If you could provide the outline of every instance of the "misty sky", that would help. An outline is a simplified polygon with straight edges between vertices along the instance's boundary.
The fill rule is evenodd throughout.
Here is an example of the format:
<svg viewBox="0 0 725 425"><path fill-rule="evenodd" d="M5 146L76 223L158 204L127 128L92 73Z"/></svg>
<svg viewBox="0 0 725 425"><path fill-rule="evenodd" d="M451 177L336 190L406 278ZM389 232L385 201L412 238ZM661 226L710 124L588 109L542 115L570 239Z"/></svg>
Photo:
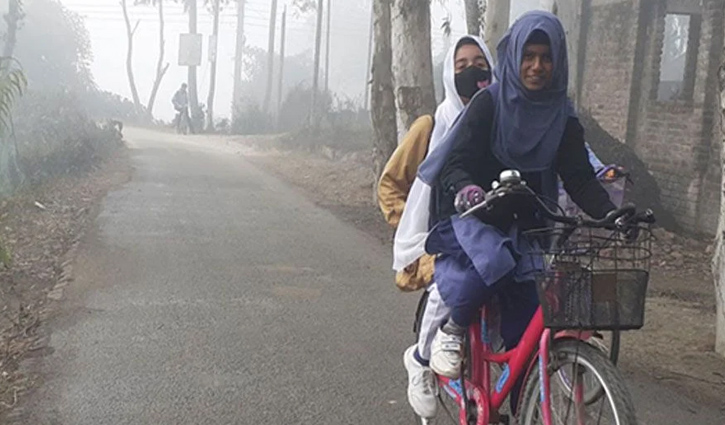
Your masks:
<svg viewBox="0 0 725 425"><path fill-rule="evenodd" d="M365 88L367 47L369 38L370 0L332 0L330 89L350 98L361 101ZM91 68L96 82L101 88L131 98L125 68L126 36L122 12L118 0L59 0L67 7L83 16L90 34L94 58ZM145 104L153 82L158 54L158 27L156 9L148 6L132 6L133 0L128 0L132 22L141 21L135 37L134 68L139 94ZM166 59L171 65L160 89L154 113L158 117L169 121L173 116L170 98L181 83L186 80L186 68L178 66L178 34L188 31L188 21L180 6L167 1L165 6L166 24ZM218 57L217 92L215 103L215 116L219 118L230 115L236 20L236 6L230 4L222 12ZM466 32L462 0L433 1L432 12L433 44L434 56L447 48L445 37L440 27L445 17L450 16L454 37ZM247 0L245 23L245 34L248 45L267 48L271 0ZM300 16L288 13L287 55L292 55L312 49L315 29L314 13ZM204 62L198 69L199 97L201 102L205 102L208 91L210 67L207 59L207 37L211 32L212 18L205 8L200 8L198 31L204 35L203 50ZM513 0L512 20L524 11L537 6L540 0ZM279 50L280 17L277 21L276 51ZM283 6L288 0L279 0L278 15L281 16Z"/></svg>

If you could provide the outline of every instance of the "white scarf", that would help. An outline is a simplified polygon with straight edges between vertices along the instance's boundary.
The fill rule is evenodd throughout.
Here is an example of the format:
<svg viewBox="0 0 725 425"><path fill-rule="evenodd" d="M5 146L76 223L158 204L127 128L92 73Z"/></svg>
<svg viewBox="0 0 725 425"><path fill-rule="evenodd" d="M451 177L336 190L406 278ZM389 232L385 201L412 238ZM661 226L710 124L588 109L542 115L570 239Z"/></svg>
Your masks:
<svg viewBox="0 0 725 425"><path fill-rule="evenodd" d="M394 240L394 255L393 270L400 271L420 258L425 252L425 243L429 230L431 187L416 177L413 183L407 198L406 203ZM428 150L428 155L439 146L448 133L459 114L464 109L464 105L455 87L455 59L456 47L460 40L467 38L473 39L479 46L488 60L489 65L493 68L494 64L493 57L483 41L477 36L466 35L459 38L452 46L447 53L443 68L443 79L445 94L445 99L436 109L434 126Z"/></svg>

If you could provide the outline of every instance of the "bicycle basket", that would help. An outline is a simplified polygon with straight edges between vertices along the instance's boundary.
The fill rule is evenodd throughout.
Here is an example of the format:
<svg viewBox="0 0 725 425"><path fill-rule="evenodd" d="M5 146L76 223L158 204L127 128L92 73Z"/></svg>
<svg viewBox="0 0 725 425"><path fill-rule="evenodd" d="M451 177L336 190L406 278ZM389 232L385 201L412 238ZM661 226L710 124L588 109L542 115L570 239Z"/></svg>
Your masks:
<svg viewBox="0 0 725 425"><path fill-rule="evenodd" d="M652 236L648 228L642 228L638 239L632 243L623 241L613 232L607 237L588 229L578 229L575 239L569 240L565 229L558 228L531 232L527 236L536 235L537 239L559 240L546 249L532 255L539 256L537 263L546 265L535 273L536 286L543 312L545 327L557 330L567 329L588 330L625 330L638 329L643 326L646 294L649 278Z"/></svg>

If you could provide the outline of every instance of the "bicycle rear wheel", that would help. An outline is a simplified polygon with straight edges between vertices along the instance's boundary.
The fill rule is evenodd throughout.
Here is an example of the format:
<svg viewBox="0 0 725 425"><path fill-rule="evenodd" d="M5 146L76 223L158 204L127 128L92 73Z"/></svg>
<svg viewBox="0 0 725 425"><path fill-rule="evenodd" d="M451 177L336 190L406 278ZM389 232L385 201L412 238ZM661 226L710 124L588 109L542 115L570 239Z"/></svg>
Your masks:
<svg viewBox="0 0 725 425"><path fill-rule="evenodd" d="M552 421L557 424L636 425L637 421L631 397L619 372L603 352L580 340L563 340L554 342L549 370L551 387L551 401ZM519 423L523 425L543 424L540 397L540 378L538 368L528 377L519 413ZM561 379L556 379L555 373L560 376L563 370L565 376L573 377L573 385L564 385ZM593 399L585 400L586 394L598 394Z"/></svg>

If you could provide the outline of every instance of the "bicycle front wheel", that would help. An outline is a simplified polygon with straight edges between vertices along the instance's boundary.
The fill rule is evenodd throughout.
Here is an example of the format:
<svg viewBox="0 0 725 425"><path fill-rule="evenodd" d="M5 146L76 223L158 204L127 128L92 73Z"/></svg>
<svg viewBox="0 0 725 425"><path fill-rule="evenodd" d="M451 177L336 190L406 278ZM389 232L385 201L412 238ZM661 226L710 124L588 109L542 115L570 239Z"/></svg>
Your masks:
<svg viewBox="0 0 725 425"><path fill-rule="evenodd" d="M620 373L603 352L580 340L562 340L553 342L548 373L550 377L552 422L556 424L636 425L637 421L631 397ZM543 424L540 391L540 373L537 367L528 378L519 411L519 423L523 425ZM555 378L563 373L573 379L566 386L561 379ZM597 394L595 398L591 399L591 394Z"/></svg>

